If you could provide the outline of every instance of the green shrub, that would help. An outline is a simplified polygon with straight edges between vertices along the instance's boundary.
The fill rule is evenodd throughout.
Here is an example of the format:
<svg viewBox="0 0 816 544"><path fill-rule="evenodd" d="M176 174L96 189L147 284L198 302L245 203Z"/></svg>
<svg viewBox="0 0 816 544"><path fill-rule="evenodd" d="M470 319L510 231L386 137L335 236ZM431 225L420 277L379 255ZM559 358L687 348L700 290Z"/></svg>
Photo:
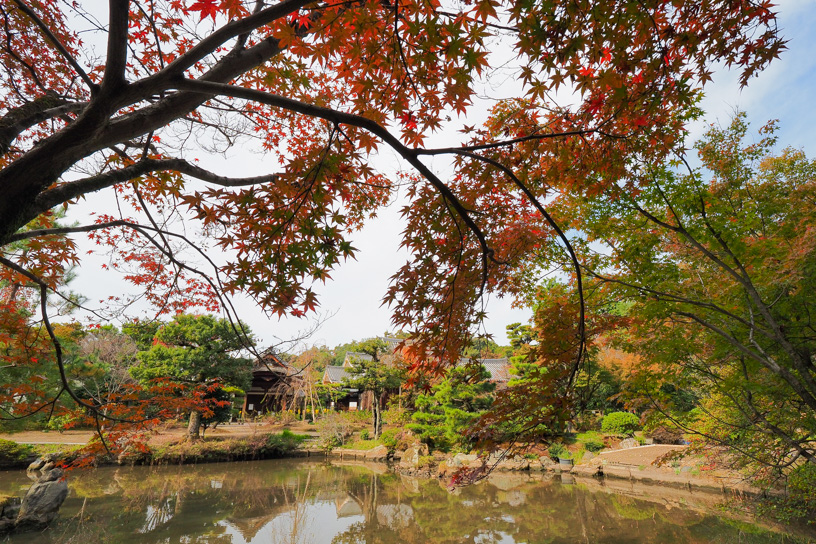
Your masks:
<svg viewBox="0 0 816 544"><path fill-rule="evenodd" d="M816 523L816 466L810 463L806 463L794 469L788 474L787 489L787 497L771 497L764 500L759 506L759 515L768 515L780 521L787 523L799 520L806 521L811 524Z"/></svg>
<svg viewBox="0 0 816 544"><path fill-rule="evenodd" d="M438 463L436 459L433 455L426 455L424 456L420 456L418 460L418 467L432 467L437 466Z"/></svg>
<svg viewBox="0 0 816 544"><path fill-rule="evenodd" d="M342 417L346 418L350 424L356 427L362 425L369 425L372 419L372 412L369 410L350 410L341 413Z"/></svg>
<svg viewBox="0 0 816 544"><path fill-rule="evenodd" d="M370 434L368 430L364 429L365 430L361 430L359 434L360 440L365 441L369 440L370 438Z"/></svg>
<svg viewBox="0 0 816 544"><path fill-rule="evenodd" d="M684 436L683 432L678 429L665 426L656 426L649 434L656 444L680 444Z"/></svg>
<svg viewBox="0 0 816 544"><path fill-rule="evenodd" d="M554 443L549 446L548 451L549 454L552 459L557 460L559 457L564 455L567 451L565 447L562 443Z"/></svg>
<svg viewBox="0 0 816 544"><path fill-rule="evenodd" d="M0 439L0 468L6 468L17 467L24 463L30 455L34 454L34 449L29 445L21 444L11 441Z"/></svg>
<svg viewBox="0 0 816 544"><path fill-rule="evenodd" d="M380 443L384 445L392 452L398 450L404 450L406 449L416 442L416 436L409 430L392 428L382 432L380 436Z"/></svg>
<svg viewBox="0 0 816 544"><path fill-rule="evenodd" d="M352 435L352 429L349 420L341 414L336 412L326 412L316 423L316 428L318 432L319 440L321 447L328 451L335 447L343 445L348 437Z"/></svg>
<svg viewBox="0 0 816 544"><path fill-rule="evenodd" d="M603 449L605 445L602 437L599 432L590 431L588 432L578 434L576 438L581 445L588 451L595 453Z"/></svg>
<svg viewBox="0 0 816 544"><path fill-rule="evenodd" d="M794 469L790 474L788 480L788 484L789 500L793 502L799 506L806 516L816 514L816 464L808 463Z"/></svg>
<svg viewBox="0 0 816 544"><path fill-rule="evenodd" d="M382 416L385 423L394 426L402 426L411 421L411 412L407 409L396 406L390 406L387 410L383 411Z"/></svg>
<svg viewBox="0 0 816 544"><path fill-rule="evenodd" d="M265 446L266 453L273 455L280 456L288 455L297 450L302 442L308 438L308 435L297 435L288 430L284 430L279 434L268 434Z"/></svg>
<svg viewBox="0 0 816 544"><path fill-rule="evenodd" d="M398 442L397 435L400 431L397 429L389 429L382 432L380 436L380 442L384 445L391 451L395 451Z"/></svg>
<svg viewBox="0 0 816 544"><path fill-rule="evenodd" d="M614 412L604 416L601 426L602 432L610 434L618 434L631 435L641 427L639 418L633 414L626 412Z"/></svg>
<svg viewBox="0 0 816 544"><path fill-rule="evenodd" d="M585 449L593 453L597 453L603 449L604 445L603 441L599 440L593 440L595 439L583 442Z"/></svg>

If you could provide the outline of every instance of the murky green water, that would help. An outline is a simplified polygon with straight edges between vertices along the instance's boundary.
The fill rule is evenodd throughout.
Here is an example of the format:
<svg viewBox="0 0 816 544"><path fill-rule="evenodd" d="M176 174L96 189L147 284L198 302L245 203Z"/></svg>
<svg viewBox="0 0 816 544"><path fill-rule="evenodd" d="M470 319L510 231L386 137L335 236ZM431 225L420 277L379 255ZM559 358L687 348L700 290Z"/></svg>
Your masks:
<svg viewBox="0 0 816 544"><path fill-rule="evenodd" d="M451 491L438 481L410 478L385 472L382 466L344 466L289 460L173 467L106 468L70 475L71 494L62 509L60 521L45 533L20 535L10 539L13 544L62 543L251 543L256 544L449 543L496 544L531 543L777 543L808 542L808 537L791 537L759 527L706 514L723 497L658 488L649 501L632 497L644 493L627 482L576 484L522 474L501 474L475 485ZM29 483L22 473L0 473L0 494L22 494Z"/></svg>

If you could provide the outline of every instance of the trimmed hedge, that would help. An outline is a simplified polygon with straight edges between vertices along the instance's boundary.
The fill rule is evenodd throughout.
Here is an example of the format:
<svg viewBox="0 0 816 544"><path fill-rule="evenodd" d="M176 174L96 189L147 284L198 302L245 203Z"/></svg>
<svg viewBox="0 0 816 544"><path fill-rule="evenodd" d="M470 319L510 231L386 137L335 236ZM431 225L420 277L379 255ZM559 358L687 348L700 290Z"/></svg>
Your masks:
<svg viewBox="0 0 816 544"><path fill-rule="evenodd" d="M609 434L619 434L630 435L641 428L640 419L636 416L628 412L612 412L604 417L602 421L601 428L602 432Z"/></svg>

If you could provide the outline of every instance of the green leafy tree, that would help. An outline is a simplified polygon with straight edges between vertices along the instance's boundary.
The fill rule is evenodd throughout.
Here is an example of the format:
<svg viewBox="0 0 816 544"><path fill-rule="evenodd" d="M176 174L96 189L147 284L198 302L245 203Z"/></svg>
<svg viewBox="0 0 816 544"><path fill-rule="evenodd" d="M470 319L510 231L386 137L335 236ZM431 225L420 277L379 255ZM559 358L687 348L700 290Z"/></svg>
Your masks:
<svg viewBox="0 0 816 544"><path fill-rule="evenodd" d="M231 387L226 388L216 387L208 391L203 398L209 409L207 414L202 414L201 421L201 436L203 437L207 429L211 427L214 429L219 424L228 422L232 415L232 409L233 395L237 388ZM237 391L243 393L243 391Z"/></svg>
<svg viewBox="0 0 816 544"><path fill-rule="evenodd" d="M249 329L239 322L235 328L227 319L218 319L212 316L176 315L172 321L161 326L156 333L153 345L147 350L138 352L139 363L132 367L130 373L142 383L160 379L169 379L193 386L192 394L201 398L200 406L191 410L188 431L189 439L198 439L204 410L208 413L207 417L211 417L212 408L202 409L208 405L223 404L220 400L205 402L206 395L226 384L246 390L251 382L251 359L240 356L241 352L249 347L252 342Z"/></svg>
<svg viewBox="0 0 816 544"><path fill-rule="evenodd" d="M372 413L374 438L378 438L382 430L382 406L386 393L397 389L402 385L404 378L404 372L395 356L391 354L385 341L379 338L375 338L358 343L356 349L372 358L354 357L351 366L345 370L353 377L344 379L343 386L369 392L373 395Z"/></svg>
<svg viewBox="0 0 816 544"><path fill-rule="evenodd" d="M508 346L501 346L496 342L490 338L484 337L476 337L463 352L464 357L477 359L480 358L502 358L512 355L512 348Z"/></svg>
<svg viewBox="0 0 816 544"><path fill-rule="evenodd" d="M146 321L134 320L123 325L122 332L132 339L140 351L145 351L150 349L154 342L156 334L163 324L161 321L155 320Z"/></svg>
<svg viewBox="0 0 816 544"><path fill-rule="evenodd" d="M530 344L534 339L532 327L529 325L524 325L518 322L506 326L507 336L513 349L517 350L528 344Z"/></svg>
<svg viewBox="0 0 816 544"><path fill-rule="evenodd" d="M639 357L640 362L627 380L631 402L666 415L687 430L743 453L749 459L781 468L803 460L816 464L816 335L813 328L816 305L816 163L797 150L789 149L773 155L775 124L763 126L757 139L749 142L745 114L737 114L727 126L713 126L695 146L702 166L693 170L681 156L676 163L643 164L643 174L651 181L636 192L623 190L623 185L561 206L559 212L570 218L576 231L574 245L579 248L596 295L592 304L626 301L630 304L619 344ZM680 417L690 398L677 392L692 391L699 397L692 417Z"/></svg>
<svg viewBox="0 0 816 544"><path fill-rule="evenodd" d="M490 374L482 365L475 369L472 365L452 368L447 374L446 378L432 387L430 393L419 395L415 401L416 411L412 416L412 422L406 426L418 434L423 442L427 443L430 447L446 451L455 447L468 449L471 443L467 432L492 404L495 385L488 381Z"/></svg>

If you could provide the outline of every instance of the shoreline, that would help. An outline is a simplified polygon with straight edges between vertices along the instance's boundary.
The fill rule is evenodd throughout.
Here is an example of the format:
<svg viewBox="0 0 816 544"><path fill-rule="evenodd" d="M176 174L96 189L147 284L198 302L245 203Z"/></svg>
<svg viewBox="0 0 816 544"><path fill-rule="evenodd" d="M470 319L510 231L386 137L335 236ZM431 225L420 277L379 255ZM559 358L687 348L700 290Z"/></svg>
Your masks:
<svg viewBox="0 0 816 544"><path fill-rule="evenodd" d="M430 466L420 465L417 452L407 452L413 456L413 462L403 462L405 451L389 452L383 447L366 450L335 448L328 451L320 448L304 447L286 451L264 451L262 446L239 451L218 447L243 441L235 437L224 440L205 441L189 444L177 451L124 452L115 459L99 459L89 467L116 466L166 466L299 458L319 458L364 461L389 465L397 472L445 480L461 469L475 469L481 467L481 462L475 454L437 455ZM766 490L752 485L736 474L694 474L676 471L666 467L635 465L617 462L606 462L600 455L588 463L573 465L567 468L541 457L532 459L514 456L506 459L488 458L489 473L516 472L567 474L580 478L622 480L692 490L705 490L759 497L784 496L785 489ZM0 468L0 472L10 470L23 470L40 457L53 454L33 454L16 465ZM616 454L627 450L612 450L606 453ZM651 446L643 446L635 449L645 449Z"/></svg>

